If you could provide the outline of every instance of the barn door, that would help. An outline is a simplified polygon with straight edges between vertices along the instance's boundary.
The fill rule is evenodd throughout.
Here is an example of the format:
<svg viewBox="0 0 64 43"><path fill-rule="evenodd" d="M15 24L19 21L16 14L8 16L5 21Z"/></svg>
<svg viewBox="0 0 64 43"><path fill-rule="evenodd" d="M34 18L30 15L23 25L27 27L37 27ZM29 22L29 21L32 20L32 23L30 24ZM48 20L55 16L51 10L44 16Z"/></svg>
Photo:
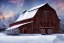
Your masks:
<svg viewBox="0 0 64 43"><path fill-rule="evenodd" d="M41 28L41 34L52 34L53 32L53 30L52 32L53 28Z"/></svg>

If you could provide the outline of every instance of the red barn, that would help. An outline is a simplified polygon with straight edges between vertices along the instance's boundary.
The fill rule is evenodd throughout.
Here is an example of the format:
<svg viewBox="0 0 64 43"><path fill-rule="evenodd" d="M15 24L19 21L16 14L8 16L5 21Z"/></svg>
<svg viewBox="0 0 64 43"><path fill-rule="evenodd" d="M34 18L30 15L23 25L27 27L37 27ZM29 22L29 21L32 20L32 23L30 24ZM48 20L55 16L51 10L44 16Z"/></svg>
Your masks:
<svg viewBox="0 0 64 43"><path fill-rule="evenodd" d="M23 18L20 18L20 21L17 20L16 22L10 25L11 27L17 25L19 26L17 28L19 29L20 33L25 34L53 34L61 32L60 31L60 21L55 10L46 3L47 4L43 4L35 7L26 12Z"/></svg>

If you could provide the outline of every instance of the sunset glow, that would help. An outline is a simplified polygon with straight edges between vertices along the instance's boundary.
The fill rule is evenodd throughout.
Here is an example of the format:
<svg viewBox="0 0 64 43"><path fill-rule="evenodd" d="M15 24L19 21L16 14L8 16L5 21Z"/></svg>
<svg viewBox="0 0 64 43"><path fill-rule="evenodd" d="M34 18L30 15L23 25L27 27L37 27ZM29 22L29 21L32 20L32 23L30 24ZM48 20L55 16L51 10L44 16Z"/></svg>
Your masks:
<svg viewBox="0 0 64 43"><path fill-rule="evenodd" d="M5 11L4 13L0 15L0 19L7 19L14 16L14 13L12 11L7 13Z"/></svg>
<svg viewBox="0 0 64 43"><path fill-rule="evenodd" d="M21 8L24 2L24 0L8 0L8 2L5 3L11 3L11 4L7 5L4 3L4 4L1 4L1 6L0 6L0 19L5 19L5 20L10 18L13 17L16 13L18 13L18 12L20 13L19 11L21 10ZM3 1L2 1L3 2ZM5 2L5 1L4 2ZM11 4L12 4L12 5ZM16 6L15 6L16 5ZM17 10L17 11L16 11Z"/></svg>

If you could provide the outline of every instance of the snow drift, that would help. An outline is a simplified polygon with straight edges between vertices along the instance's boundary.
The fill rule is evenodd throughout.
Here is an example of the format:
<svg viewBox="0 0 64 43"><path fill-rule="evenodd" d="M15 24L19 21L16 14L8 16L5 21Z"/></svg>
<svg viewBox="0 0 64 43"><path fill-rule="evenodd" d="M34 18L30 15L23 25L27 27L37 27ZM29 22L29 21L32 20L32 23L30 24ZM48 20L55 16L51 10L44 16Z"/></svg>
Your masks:
<svg viewBox="0 0 64 43"><path fill-rule="evenodd" d="M34 34L35 35L31 34L34 36L28 35L30 36L26 36L26 34L23 35L23 34L19 36L9 36L3 33L0 33L0 43L64 43L64 34L56 34L50 35L46 35ZM25 35L25 36L24 37L24 35Z"/></svg>

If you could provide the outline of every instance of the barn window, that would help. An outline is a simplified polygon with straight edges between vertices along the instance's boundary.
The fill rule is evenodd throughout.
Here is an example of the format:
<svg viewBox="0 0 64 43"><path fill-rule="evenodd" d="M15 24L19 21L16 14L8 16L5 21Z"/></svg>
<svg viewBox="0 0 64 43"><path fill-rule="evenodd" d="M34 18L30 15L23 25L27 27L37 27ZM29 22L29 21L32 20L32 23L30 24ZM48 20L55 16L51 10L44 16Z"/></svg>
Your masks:
<svg viewBox="0 0 64 43"><path fill-rule="evenodd" d="M52 34L52 29L48 29L48 34Z"/></svg>
<svg viewBox="0 0 64 43"><path fill-rule="evenodd" d="M41 34L52 34L53 32L53 27L40 27L41 31Z"/></svg>
<svg viewBox="0 0 64 43"><path fill-rule="evenodd" d="M45 29L41 29L41 33L43 34L47 34L46 33Z"/></svg>

